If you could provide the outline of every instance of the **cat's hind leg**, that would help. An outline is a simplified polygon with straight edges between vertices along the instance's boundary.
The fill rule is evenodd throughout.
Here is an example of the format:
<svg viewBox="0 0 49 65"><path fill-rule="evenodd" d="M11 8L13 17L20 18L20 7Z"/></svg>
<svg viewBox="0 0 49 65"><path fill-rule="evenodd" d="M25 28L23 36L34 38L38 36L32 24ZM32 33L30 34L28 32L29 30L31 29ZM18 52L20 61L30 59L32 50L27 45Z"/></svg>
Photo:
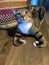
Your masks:
<svg viewBox="0 0 49 65"><path fill-rule="evenodd" d="M35 38L37 41L36 41L32 44L36 47L45 47L47 42L45 38L41 32L39 32L39 31L36 27L32 28L34 27L31 27L29 32L31 36Z"/></svg>
<svg viewBox="0 0 49 65"><path fill-rule="evenodd" d="M22 35L18 33L17 32L14 36L13 41L13 45L16 46L25 45L26 43L26 42L23 38L22 40Z"/></svg>

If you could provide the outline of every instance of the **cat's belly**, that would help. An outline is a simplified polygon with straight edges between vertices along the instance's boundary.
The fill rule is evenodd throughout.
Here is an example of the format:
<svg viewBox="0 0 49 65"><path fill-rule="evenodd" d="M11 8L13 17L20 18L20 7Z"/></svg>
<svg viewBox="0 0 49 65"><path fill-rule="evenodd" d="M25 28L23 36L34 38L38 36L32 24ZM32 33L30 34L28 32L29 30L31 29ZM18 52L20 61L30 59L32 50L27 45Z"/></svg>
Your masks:
<svg viewBox="0 0 49 65"><path fill-rule="evenodd" d="M29 29L30 29L32 25L31 21L30 23L25 22L23 23L18 25L18 29L23 33L25 34L29 34Z"/></svg>

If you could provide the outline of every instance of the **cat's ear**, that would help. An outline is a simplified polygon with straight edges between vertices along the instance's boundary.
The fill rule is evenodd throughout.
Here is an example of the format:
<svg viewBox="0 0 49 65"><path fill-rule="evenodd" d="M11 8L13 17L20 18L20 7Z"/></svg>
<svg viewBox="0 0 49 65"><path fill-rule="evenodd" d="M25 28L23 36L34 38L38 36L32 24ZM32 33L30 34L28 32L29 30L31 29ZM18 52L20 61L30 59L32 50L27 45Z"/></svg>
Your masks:
<svg viewBox="0 0 49 65"><path fill-rule="evenodd" d="M41 21L44 17L45 13L46 12L44 7L40 7L38 12L39 16L39 18Z"/></svg>

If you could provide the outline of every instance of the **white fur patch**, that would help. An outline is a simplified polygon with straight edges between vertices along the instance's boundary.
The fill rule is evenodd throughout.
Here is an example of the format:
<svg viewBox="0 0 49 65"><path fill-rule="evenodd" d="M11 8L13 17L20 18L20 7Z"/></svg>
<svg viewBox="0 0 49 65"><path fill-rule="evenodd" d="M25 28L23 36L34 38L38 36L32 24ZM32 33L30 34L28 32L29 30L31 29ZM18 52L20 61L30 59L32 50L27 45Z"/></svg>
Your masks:
<svg viewBox="0 0 49 65"><path fill-rule="evenodd" d="M36 43L33 43L34 47L36 47Z"/></svg>
<svg viewBox="0 0 49 65"><path fill-rule="evenodd" d="M33 43L34 47L37 47L37 45L35 45L39 43L39 41L36 41Z"/></svg>
<svg viewBox="0 0 49 65"><path fill-rule="evenodd" d="M26 41L22 39L18 40L22 42L23 42L24 46L26 43Z"/></svg>

